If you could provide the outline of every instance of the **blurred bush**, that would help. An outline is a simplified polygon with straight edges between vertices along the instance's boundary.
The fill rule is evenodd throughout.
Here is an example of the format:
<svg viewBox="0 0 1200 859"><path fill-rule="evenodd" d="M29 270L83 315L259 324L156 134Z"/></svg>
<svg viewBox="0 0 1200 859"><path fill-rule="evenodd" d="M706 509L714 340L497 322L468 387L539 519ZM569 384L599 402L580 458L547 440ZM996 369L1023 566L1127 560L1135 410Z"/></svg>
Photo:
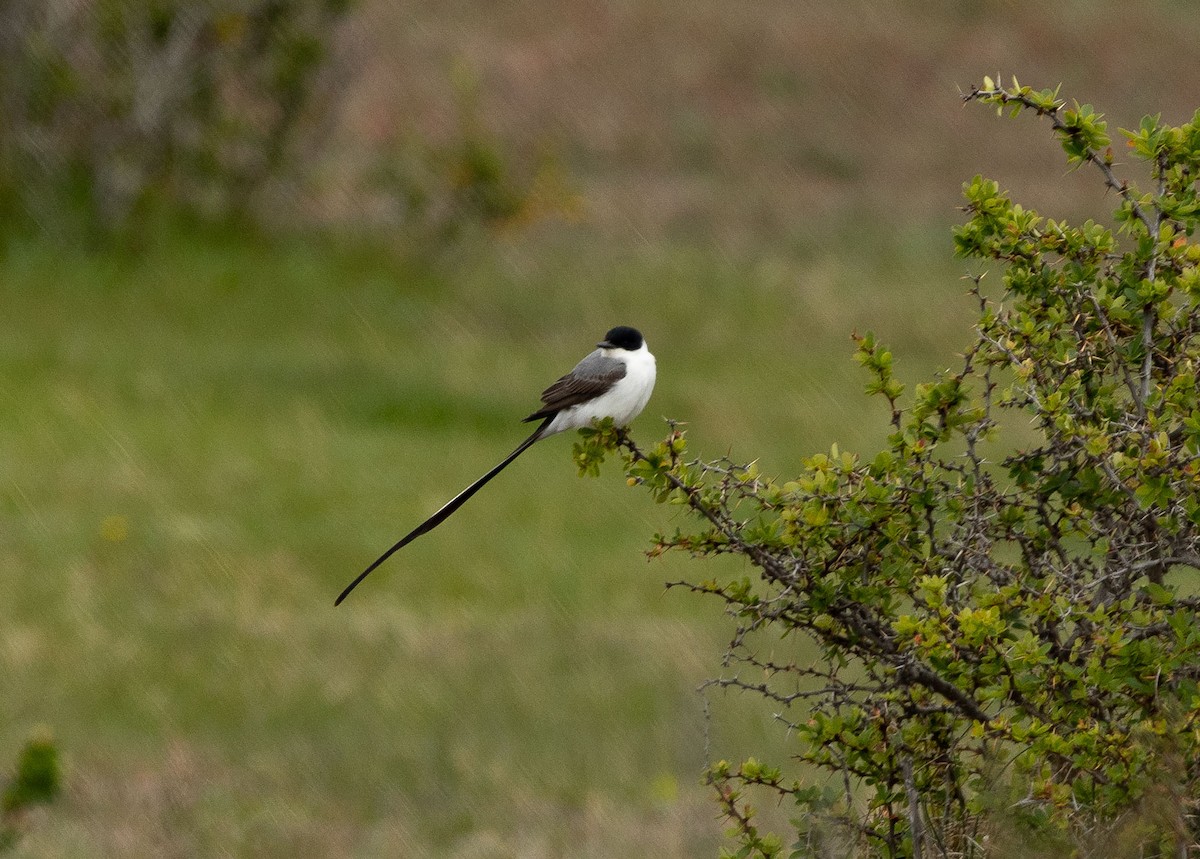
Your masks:
<svg viewBox="0 0 1200 859"><path fill-rule="evenodd" d="M28 817L31 807L51 803L61 792L61 780L58 748L48 730L40 728L27 742L18 758L14 773L0 796L0 851L13 847L28 827Z"/></svg>
<svg viewBox="0 0 1200 859"><path fill-rule="evenodd" d="M452 139L432 143L403 128L395 139L371 143L352 136L353 155L342 152L347 132L339 109L348 98L363 57L339 32L349 24L352 0L216 0L195 4L181 0L64 2L0 0L0 56L5 57L0 91L0 237L18 232L92 238L140 237L178 221L273 228L332 223L385 231L400 230L420 242L452 240L470 226L508 227L553 214L571 214L575 204L556 159L547 154L533 160L510 156L480 121L478 82L464 63L450 72L457 96L458 124Z"/></svg>
<svg viewBox="0 0 1200 859"><path fill-rule="evenodd" d="M5 228L109 234L140 230L159 212L186 214L214 220L255 221L286 200L298 206L302 184L297 171L301 153L321 146L337 75L327 74L334 32L350 6L348 0L215 0L211 2L99 0L79 3L6 0L0 4L0 53L5 59L0 91L0 212Z"/></svg>
<svg viewBox="0 0 1200 859"><path fill-rule="evenodd" d="M437 143L403 134L383 150L371 168L360 178L365 185L356 192L359 200L381 200L386 204L376 220L381 227L399 227L416 238L440 243L451 241L473 227L499 229L518 228L547 217L579 218L582 207L578 194L571 188L566 172L553 150L545 146L535 159L523 158L507 150L481 119L479 80L467 65L459 61L449 76L455 92L457 126L451 138Z"/></svg>

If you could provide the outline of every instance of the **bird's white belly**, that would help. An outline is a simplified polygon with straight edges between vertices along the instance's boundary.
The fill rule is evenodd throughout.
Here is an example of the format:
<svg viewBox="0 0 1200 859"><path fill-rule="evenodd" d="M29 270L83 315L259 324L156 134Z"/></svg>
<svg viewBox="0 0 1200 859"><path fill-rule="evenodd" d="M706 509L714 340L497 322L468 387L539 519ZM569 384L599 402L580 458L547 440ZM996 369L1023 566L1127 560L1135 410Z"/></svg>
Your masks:
<svg viewBox="0 0 1200 859"><path fill-rule="evenodd" d="M557 415L544 435L590 426L594 420L611 417L617 426L626 426L643 411L652 393L656 376L656 366L654 358L647 350L633 354L627 363L627 374L603 394L590 401L564 410Z"/></svg>

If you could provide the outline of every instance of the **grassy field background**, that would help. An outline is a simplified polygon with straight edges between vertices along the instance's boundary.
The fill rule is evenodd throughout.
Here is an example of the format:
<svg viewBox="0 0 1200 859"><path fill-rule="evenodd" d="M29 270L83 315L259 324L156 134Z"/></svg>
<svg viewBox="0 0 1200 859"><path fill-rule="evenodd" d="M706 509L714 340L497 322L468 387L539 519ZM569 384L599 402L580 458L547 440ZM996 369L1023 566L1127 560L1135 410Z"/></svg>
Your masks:
<svg viewBox="0 0 1200 859"><path fill-rule="evenodd" d="M659 385L634 434L647 441L663 433L662 415L687 421L695 452L760 459L765 473L785 474L830 443L869 453L884 435L882 406L864 398L848 334L872 328L893 345L908 380L950 363L969 336L971 309L948 238L961 181L982 170L1051 214L1103 214L1109 205L1095 180L1065 171L1046 130L958 107L956 89L999 67L1087 98L1128 126L1147 110L1191 114L1183 51L1200 28L1185 4L1070 3L1048 10L951 4L726 5L608 4L456 3L407 8L368 4L358 22L364 74L347 100L345 133L388 135L404 116L423 135L449 134L444 70L463 57L479 72L485 119L517 157L551 139L584 202L580 223L544 223L413 256L347 238L254 240L198 235L169 238L136 253L72 248L44 240L10 245L0 262L0 756L10 760L35 724L51 728L66 756L66 797L37 819L13 856L213 856L694 857L715 855L722 828L699 777L708 756L785 758L788 741L759 702L711 694L711 720L695 687L716 673L729 628L717 605L663 589L665 580L751 571L641 557L653 533L682 523L607 467L598 481L576 478L567 437L538 445L448 523L392 560L336 611L332 597L367 561L516 445L537 394L612 324L637 324L659 359Z"/></svg>

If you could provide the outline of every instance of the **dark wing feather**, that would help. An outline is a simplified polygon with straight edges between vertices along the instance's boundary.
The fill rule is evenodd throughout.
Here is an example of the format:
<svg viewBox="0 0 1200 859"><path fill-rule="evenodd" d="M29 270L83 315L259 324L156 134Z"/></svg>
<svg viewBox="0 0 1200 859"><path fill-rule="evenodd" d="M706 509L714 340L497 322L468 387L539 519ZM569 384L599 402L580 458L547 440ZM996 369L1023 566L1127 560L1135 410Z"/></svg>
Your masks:
<svg viewBox="0 0 1200 859"><path fill-rule="evenodd" d="M623 362L604 358L597 352L582 361L571 373L563 376L545 390L541 397L543 407L523 420L527 422L550 417L565 409L588 401L603 394L614 384L626 375L626 367Z"/></svg>

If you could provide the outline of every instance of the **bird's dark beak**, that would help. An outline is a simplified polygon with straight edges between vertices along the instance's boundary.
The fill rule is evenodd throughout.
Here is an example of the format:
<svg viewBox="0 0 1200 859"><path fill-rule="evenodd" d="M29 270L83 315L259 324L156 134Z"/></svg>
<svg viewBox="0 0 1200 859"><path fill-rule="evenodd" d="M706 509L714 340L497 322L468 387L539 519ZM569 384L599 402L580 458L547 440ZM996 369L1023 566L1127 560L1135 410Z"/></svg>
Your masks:
<svg viewBox="0 0 1200 859"><path fill-rule="evenodd" d="M597 344L597 348L606 349L611 349L616 348L613 344L607 341L602 341Z"/></svg>

